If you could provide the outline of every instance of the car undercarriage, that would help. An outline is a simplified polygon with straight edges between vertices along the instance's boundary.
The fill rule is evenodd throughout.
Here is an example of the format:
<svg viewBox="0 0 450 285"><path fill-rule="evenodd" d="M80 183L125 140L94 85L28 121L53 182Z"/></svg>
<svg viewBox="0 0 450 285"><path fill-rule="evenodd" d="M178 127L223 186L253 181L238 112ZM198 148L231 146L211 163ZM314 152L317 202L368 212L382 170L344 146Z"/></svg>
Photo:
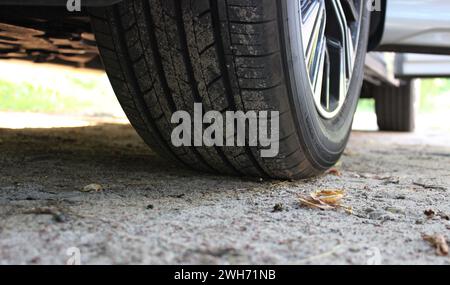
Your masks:
<svg viewBox="0 0 450 285"><path fill-rule="evenodd" d="M90 22L89 9L96 7L103 7L112 5L122 0L111 0L95 1L81 0L81 10L68 11L70 10L66 7L75 1L56 0L26 1L0 0L0 59L22 59L40 63L46 62L92 68L103 69ZM383 28L384 13L375 13L372 20L371 37L369 48L374 49L380 42Z"/></svg>

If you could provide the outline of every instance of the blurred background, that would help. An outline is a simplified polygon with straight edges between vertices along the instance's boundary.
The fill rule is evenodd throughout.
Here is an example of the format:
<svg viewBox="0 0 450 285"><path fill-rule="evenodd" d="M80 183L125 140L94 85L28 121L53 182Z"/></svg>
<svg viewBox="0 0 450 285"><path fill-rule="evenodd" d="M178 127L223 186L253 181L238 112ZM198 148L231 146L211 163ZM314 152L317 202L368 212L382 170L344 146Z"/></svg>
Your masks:
<svg viewBox="0 0 450 285"><path fill-rule="evenodd" d="M86 126L106 122L128 123L128 122L116 98L106 75L103 71L92 69L84 69L67 66L51 64L34 64L28 61L12 60L0 60L0 128L41 128Z"/></svg>
<svg viewBox="0 0 450 285"><path fill-rule="evenodd" d="M97 70L47 64L36 64L18 60L0 60L0 128L43 128L87 126L107 122L126 124L128 122L116 99L105 73ZM450 132L449 116L450 110L450 79L439 79L418 80L416 85L419 90L417 132L425 133ZM373 99L361 99L354 123L354 130L360 130L377 131L377 125Z"/></svg>

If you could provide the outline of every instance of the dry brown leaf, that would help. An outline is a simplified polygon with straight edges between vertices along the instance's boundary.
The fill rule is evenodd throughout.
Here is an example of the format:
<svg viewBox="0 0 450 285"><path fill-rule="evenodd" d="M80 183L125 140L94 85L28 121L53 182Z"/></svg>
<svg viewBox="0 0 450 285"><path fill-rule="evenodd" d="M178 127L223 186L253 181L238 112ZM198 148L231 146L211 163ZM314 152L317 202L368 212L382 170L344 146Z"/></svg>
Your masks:
<svg viewBox="0 0 450 285"><path fill-rule="evenodd" d="M449 248L446 240L444 236L442 235L429 235L423 234L422 237L425 241L429 242L432 246L436 248L436 254L440 256L447 256L449 252Z"/></svg>
<svg viewBox="0 0 450 285"><path fill-rule="evenodd" d="M329 210L344 209L347 213L352 213L352 208L347 206L341 205L342 200L345 196L344 190L332 189L327 190L319 190L312 193L308 196L298 197L301 204L311 208L315 208L323 210Z"/></svg>
<svg viewBox="0 0 450 285"><path fill-rule="evenodd" d="M323 210L328 210L335 209L335 207L330 206L316 201L310 198L310 197L305 199L301 197L300 196L299 201L304 205L313 208L317 208Z"/></svg>
<svg viewBox="0 0 450 285"><path fill-rule="evenodd" d="M319 201L329 205L335 205L333 206L340 205L340 204L345 195L344 191L342 190L319 190L321 191L316 191L310 194L311 198L317 201Z"/></svg>
<svg viewBox="0 0 450 285"><path fill-rule="evenodd" d="M349 157L355 156L355 153L349 150L345 150L347 151L344 151L343 155L346 156L351 156Z"/></svg>
<svg viewBox="0 0 450 285"><path fill-rule="evenodd" d="M334 168L330 169L327 173L328 174L340 177L342 175L340 171L338 169Z"/></svg>

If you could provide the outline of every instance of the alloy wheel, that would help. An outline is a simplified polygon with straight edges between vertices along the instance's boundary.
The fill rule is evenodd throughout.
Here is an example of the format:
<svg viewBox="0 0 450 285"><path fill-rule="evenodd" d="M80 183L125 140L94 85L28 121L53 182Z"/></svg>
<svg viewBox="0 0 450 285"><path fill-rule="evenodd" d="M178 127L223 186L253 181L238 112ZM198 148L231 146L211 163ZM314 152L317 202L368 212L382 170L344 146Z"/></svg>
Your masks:
<svg viewBox="0 0 450 285"><path fill-rule="evenodd" d="M320 115L326 119L331 119L338 115L344 104L347 96L348 89L352 76L360 29L360 25L363 6L363 0L300 0L302 33L302 40L305 59L315 104Z"/></svg>

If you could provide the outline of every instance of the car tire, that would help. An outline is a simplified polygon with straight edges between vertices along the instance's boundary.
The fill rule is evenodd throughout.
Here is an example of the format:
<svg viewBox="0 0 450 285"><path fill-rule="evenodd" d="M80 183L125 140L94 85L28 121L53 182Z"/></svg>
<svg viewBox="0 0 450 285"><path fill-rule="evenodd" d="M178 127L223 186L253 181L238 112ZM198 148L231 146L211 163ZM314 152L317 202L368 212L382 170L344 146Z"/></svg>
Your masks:
<svg viewBox="0 0 450 285"><path fill-rule="evenodd" d="M214 173L287 179L302 179L322 173L338 161L347 143L363 79L363 70L368 41L370 13L361 0L350 1L328 0L297 1L280 0L129 0L111 7L90 9L92 25L105 68L117 96L131 123L146 142L159 153L189 167ZM262 147L174 147L171 141L171 133L175 126L171 122L171 116L178 109L193 113L194 103L202 103L204 110L229 111L278 111L280 126L279 154L274 158L261 157ZM310 23L316 23L312 29Z"/></svg>
<svg viewBox="0 0 450 285"><path fill-rule="evenodd" d="M399 87L391 86L382 86L376 87L373 91L376 104L376 110L378 126L381 131L413 132L415 129L415 122L416 110L415 106L416 98L415 85L413 80L409 79L407 80L403 80Z"/></svg>

